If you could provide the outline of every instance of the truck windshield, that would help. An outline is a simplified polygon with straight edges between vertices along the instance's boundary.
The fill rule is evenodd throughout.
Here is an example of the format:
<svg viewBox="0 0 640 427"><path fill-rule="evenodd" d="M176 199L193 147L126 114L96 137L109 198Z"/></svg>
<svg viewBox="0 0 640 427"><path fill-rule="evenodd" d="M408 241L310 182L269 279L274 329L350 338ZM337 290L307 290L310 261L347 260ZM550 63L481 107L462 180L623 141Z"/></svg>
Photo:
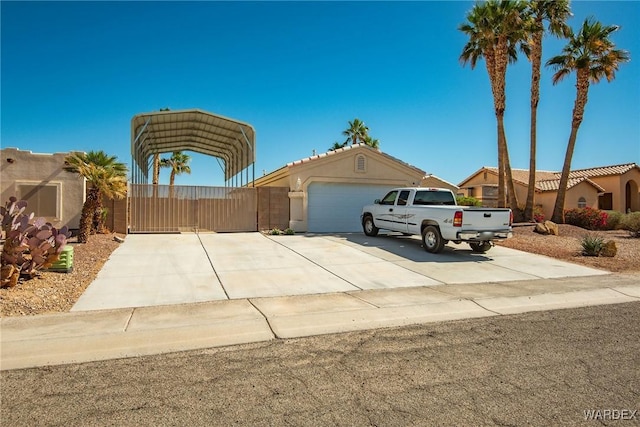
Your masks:
<svg viewBox="0 0 640 427"><path fill-rule="evenodd" d="M456 203L452 193L447 191L432 191L426 190L420 191L420 190L416 192L413 204L416 205L455 205Z"/></svg>

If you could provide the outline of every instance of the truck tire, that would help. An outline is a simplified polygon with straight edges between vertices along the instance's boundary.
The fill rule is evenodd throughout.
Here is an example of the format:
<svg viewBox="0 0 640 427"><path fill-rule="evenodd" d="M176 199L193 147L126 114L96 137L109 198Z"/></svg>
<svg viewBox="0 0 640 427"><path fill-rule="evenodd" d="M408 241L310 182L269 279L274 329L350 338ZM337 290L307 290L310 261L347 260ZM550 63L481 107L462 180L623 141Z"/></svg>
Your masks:
<svg viewBox="0 0 640 427"><path fill-rule="evenodd" d="M364 234L368 236L373 237L377 236L379 230L375 225L373 221L373 219L371 215L366 215L363 219L363 224L362 222Z"/></svg>
<svg viewBox="0 0 640 427"><path fill-rule="evenodd" d="M492 246L490 242L471 242L469 244L473 252L484 253L489 250L490 250Z"/></svg>
<svg viewBox="0 0 640 427"><path fill-rule="evenodd" d="M439 229L436 227L431 225L424 228L422 232L422 236L423 246L426 251L432 253L437 253L441 252L445 244L445 242L441 235Z"/></svg>

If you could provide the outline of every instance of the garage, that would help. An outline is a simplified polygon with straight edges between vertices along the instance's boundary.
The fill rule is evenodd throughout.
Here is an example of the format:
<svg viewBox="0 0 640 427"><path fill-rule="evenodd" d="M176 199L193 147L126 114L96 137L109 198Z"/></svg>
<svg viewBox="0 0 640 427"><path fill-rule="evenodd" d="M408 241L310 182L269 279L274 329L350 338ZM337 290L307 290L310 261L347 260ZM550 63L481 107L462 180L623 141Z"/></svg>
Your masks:
<svg viewBox="0 0 640 427"><path fill-rule="evenodd" d="M308 187L308 231L317 233L326 232L361 232L360 214L364 205L371 204L376 199L380 199L394 186L384 185L373 185L342 183L313 182Z"/></svg>
<svg viewBox="0 0 640 427"><path fill-rule="evenodd" d="M361 232L360 216L363 206L383 197L391 188L410 186L419 186L426 177L424 171L372 147L361 144L356 144L318 154L289 163L278 169L255 180L253 184L257 187L268 186L289 187L289 227L296 232L326 233L343 232ZM433 185L434 176L429 175L429 185Z"/></svg>

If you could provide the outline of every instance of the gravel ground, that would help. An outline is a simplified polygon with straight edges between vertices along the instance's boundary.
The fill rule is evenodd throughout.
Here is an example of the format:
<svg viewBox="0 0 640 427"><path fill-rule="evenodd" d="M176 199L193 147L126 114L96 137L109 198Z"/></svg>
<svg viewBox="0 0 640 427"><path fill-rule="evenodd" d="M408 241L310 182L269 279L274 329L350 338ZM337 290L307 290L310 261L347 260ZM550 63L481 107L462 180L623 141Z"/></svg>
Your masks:
<svg viewBox="0 0 640 427"><path fill-rule="evenodd" d="M91 236L86 244L81 244L71 241L70 243L74 248L74 270L69 273L44 272L37 278L24 281L14 288L0 289L0 317L34 315L47 313L68 312L96 276L112 252L120 244L114 240L115 234L98 234ZM617 231L597 232L609 240L615 240L618 252L615 258L585 257L581 255L580 238L589 231L569 225L560 225L560 236L544 236L534 233L531 225L513 227L515 237L499 244L507 247L543 255L614 272L640 272L640 239L631 239L625 231Z"/></svg>

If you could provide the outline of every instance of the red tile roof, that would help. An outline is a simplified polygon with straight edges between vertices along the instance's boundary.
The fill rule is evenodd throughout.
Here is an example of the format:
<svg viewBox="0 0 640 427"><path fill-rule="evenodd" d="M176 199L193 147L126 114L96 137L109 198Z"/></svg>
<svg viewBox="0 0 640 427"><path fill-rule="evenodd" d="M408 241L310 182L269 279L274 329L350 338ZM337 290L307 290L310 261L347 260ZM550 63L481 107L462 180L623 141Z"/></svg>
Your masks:
<svg viewBox="0 0 640 427"><path fill-rule="evenodd" d="M560 186L560 179L553 179L549 180L541 180L536 182L536 187L541 191L557 191ZM605 189L599 185L588 178L584 177L578 177L574 178L569 178L567 185L567 190L577 185L582 182L586 182L590 184L596 188L600 192L605 192Z"/></svg>
<svg viewBox="0 0 640 427"><path fill-rule="evenodd" d="M626 164L616 165L609 166L597 167L585 169L575 170L570 171L570 178L579 177L596 177L616 175L621 175L625 173L634 168L640 168L636 163L630 163ZM560 177L560 172L558 172L556 176Z"/></svg>

